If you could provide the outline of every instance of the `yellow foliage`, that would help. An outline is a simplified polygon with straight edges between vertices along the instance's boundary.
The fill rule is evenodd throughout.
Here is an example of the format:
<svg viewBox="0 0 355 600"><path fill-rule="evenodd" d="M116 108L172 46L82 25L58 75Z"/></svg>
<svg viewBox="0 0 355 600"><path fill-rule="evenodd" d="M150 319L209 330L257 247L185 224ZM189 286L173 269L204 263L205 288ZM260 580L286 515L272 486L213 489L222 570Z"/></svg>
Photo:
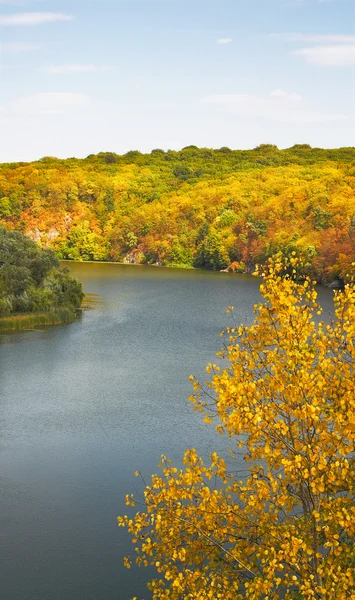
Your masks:
<svg viewBox="0 0 355 600"><path fill-rule="evenodd" d="M288 262L276 257L263 272L262 302L255 307L255 319L252 325L227 330L229 344L223 354L228 366L218 372L208 365L213 377L208 386L208 402L200 395L192 397L195 407L203 411L208 422L217 419L217 429L235 441L235 448L242 447L251 468L247 477L240 475L214 452L207 466L193 448L187 450L183 458L184 469L175 469L163 456L161 476L154 475L145 492L146 512L119 518L119 525L127 527L138 544L136 560L138 565L154 565L159 577L150 583L154 600L197 599L249 600L304 599L340 600L355 598L355 483L354 470L355 426L355 287L350 283L343 292L335 294L335 320L330 323L315 321L314 316L319 307L312 280L297 282L288 274L299 265L295 255ZM211 395L215 398L211 407Z"/></svg>
<svg viewBox="0 0 355 600"><path fill-rule="evenodd" d="M216 270L230 269L239 272L251 272L256 264L281 251L289 255L293 248L307 259L307 272L324 283L354 272L351 264L355 259L355 152L354 148L331 150L290 148L282 151L275 148L271 151L260 149L225 153L215 150L199 149L188 155L185 151L122 156L103 153L83 159L47 159L30 163L0 164L0 224L11 230L21 226L22 231L45 246L53 247L61 258L80 260L124 260L156 264L203 267Z"/></svg>

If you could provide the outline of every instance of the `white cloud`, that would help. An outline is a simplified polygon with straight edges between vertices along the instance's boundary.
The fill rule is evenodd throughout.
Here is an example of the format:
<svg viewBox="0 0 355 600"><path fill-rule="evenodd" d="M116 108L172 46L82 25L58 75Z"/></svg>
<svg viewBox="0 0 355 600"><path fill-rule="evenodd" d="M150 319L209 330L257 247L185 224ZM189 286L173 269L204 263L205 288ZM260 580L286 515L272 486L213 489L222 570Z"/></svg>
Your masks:
<svg viewBox="0 0 355 600"><path fill-rule="evenodd" d="M106 71L113 69L109 66L94 65L90 64L71 64L67 65L58 65L46 66L41 69L50 74L66 74L83 72Z"/></svg>
<svg viewBox="0 0 355 600"><path fill-rule="evenodd" d="M218 38L216 41L217 44L220 45L226 45L232 43L233 40L230 38Z"/></svg>
<svg viewBox="0 0 355 600"><path fill-rule="evenodd" d="M62 115L72 110L85 107L90 105L90 98L84 94L52 92L47 93L39 93L24 97L19 98L1 107L2 116L14 116L33 115L37 116L44 115Z"/></svg>
<svg viewBox="0 0 355 600"><path fill-rule="evenodd" d="M41 48L41 44L25 43L5 43L0 45L0 51L3 52L16 53L21 52L25 52L35 50L37 50Z"/></svg>
<svg viewBox="0 0 355 600"><path fill-rule="evenodd" d="M272 34L271 37L290 42L309 42L315 46L297 49L291 53L294 55L303 57L307 63L317 66L333 66L337 67L346 66L355 66L355 35L337 34L315 34L293 33L285 33L281 34Z"/></svg>
<svg viewBox="0 0 355 600"><path fill-rule="evenodd" d="M272 37L280 39L291 42L303 42L325 44L340 44L355 43L355 35L331 34L314 34L292 33L285 33L283 34L272 34L271 38Z"/></svg>
<svg viewBox="0 0 355 600"><path fill-rule="evenodd" d="M295 93L290 93L285 91L281 89L274 90L276 91L271 92L270 97L275 98L282 98L287 99L291 101L301 101L303 98L299 95Z"/></svg>
<svg viewBox="0 0 355 600"><path fill-rule="evenodd" d="M351 66L355 66L355 44L353 45L327 46L320 46L300 49L293 52L292 54L298 56L302 56L307 63L317 66L347 67Z"/></svg>
<svg viewBox="0 0 355 600"><path fill-rule="evenodd" d="M216 95L205 98L203 102L223 106L228 110L240 116L246 116L263 118L274 121L294 123L311 123L337 121L345 119L344 115L334 113L322 112L310 109L304 99L299 95L295 93L291 93L278 89L267 95L237 94L228 94Z"/></svg>
<svg viewBox="0 0 355 600"><path fill-rule="evenodd" d="M69 21L74 18L70 15L61 13L45 12L30 12L26 13L12 13L14 14L0 16L0 25L6 26L27 25L37 25L45 23L55 22L62 21Z"/></svg>

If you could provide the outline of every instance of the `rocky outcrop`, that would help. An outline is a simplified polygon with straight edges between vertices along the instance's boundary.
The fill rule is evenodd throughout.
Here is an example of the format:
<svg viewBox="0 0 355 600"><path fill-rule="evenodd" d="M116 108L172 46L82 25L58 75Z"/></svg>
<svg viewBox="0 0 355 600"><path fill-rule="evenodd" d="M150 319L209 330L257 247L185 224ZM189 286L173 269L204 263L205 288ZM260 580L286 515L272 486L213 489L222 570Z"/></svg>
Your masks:
<svg viewBox="0 0 355 600"><path fill-rule="evenodd" d="M130 252L124 257L123 262L126 264L141 264L143 260L144 256L143 252L139 249L135 249Z"/></svg>
<svg viewBox="0 0 355 600"><path fill-rule="evenodd" d="M340 278L337 278L332 282L328 284L328 287L335 290L343 290L344 288L344 280Z"/></svg>
<svg viewBox="0 0 355 600"><path fill-rule="evenodd" d="M31 230L26 233L26 236L30 238L33 241L37 242L41 242L43 233L37 228L33 229L35 230Z"/></svg>

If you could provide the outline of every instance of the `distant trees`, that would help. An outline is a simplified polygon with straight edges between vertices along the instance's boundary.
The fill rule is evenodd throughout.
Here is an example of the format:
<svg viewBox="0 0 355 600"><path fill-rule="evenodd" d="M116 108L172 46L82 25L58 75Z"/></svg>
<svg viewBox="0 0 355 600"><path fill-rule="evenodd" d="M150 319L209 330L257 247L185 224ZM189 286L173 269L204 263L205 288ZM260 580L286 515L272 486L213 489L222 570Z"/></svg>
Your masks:
<svg viewBox="0 0 355 600"><path fill-rule="evenodd" d="M322 150L301 144L283 151L271 144L263 144L252 150L242 151L223 147L217 150L190 145L179 151L155 149L148 155L135 150L121 156L112 152L102 152L82 160L73 158L65 160L49 157L33 163L19 163L0 165L0 223L9 229L18 229L43 245L53 247L61 258L81 260L123 260L130 252L141 261L220 269L237 262L251 272L256 263L264 261L276 251L281 250L287 254L294 250L304 255L312 248L311 273L318 281L324 282L352 271L355 258L355 149Z"/></svg>
<svg viewBox="0 0 355 600"><path fill-rule="evenodd" d="M226 249L223 244L222 236L216 231L210 230L203 240L199 248L195 261L195 266L208 268L214 270L218 270L225 269L231 261Z"/></svg>
<svg viewBox="0 0 355 600"><path fill-rule="evenodd" d="M96 155L96 156L101 159L107 164L114 164L118 162L119 158L120 157L116 154L112 152L103 152Z"/></svg>
<svg viewBox="0 0 355 600"><path fill-rule="evenodd" d="M173 172L175 177L182 180L183 181L185 181L194 175L192 171L189 167L181 165L180 167L180 165L176 167L175 168Z"/></svg>
<svg viewBox="0 0 355 600"><path fill-rule="evenodd" d="M90 227L89 221L85 220L70 228L66 242L62 247L59 253L63 258L69 258L75 260L105 260L108 255L107 241Z"/></svg>

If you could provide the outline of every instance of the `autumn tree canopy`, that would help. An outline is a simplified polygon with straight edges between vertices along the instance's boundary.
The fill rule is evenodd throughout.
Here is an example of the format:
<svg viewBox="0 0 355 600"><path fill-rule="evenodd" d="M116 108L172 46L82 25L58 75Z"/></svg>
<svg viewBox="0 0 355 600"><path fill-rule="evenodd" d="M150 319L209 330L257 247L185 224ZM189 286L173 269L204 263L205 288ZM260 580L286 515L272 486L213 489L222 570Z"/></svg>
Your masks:
<svg viewBox="0 0 355 600"><path fill-rule="evenodd" d="M178 152L157 149L148 154L133 151L121 156L111 152L104 152L81 159L74 158L63 160L49 157L30 163L0 164L0 221L6 228L19 230L42 245L53 248L60 258L78 260L114 260L189 267L194 266L218 270L233 265L234 270L252 272L256 263L262 263L280 250L289 255L296 250L312 268L312 277L324 283L347 273L355 259L355 148L344 148L328 150L299 145L283 150L264 144L252 150L209 149L189 146Z"/></svg>
<svg viewBox="0 0 355 600"><path fill-rule="evenodd" d="M263 301L255 307L255 320L251 326L239 326L227 330L223 366L208 365L212 378L206 389L194 380L195 393L191 399L196 410L203 413L207 421L215 423L220 434L229 436L233 453L227 461L213 452L207 465L193 448L185 451L183 468L176 468L163 455L160 475L154 475L144 492L144 503L137 497L136 514L119 518L119 525L127 527L132 534L137 565L157 567L157 578L149 584L155 600L205 599L244 600L316 599L321 600L343 600L355 597L355 481L354 460L355 436L355 287L349 283L343 292L335 294L335 316L332 322L319 321L320 309L313 283L308 277L301 281L294 279L300 265L292 255L289 262L275 258L264 272L261 293ZM234 465L235 454L241 452L250 469L248 477L238 473ZM135 507L135 497L128 495L127 504Z"/></svg>

